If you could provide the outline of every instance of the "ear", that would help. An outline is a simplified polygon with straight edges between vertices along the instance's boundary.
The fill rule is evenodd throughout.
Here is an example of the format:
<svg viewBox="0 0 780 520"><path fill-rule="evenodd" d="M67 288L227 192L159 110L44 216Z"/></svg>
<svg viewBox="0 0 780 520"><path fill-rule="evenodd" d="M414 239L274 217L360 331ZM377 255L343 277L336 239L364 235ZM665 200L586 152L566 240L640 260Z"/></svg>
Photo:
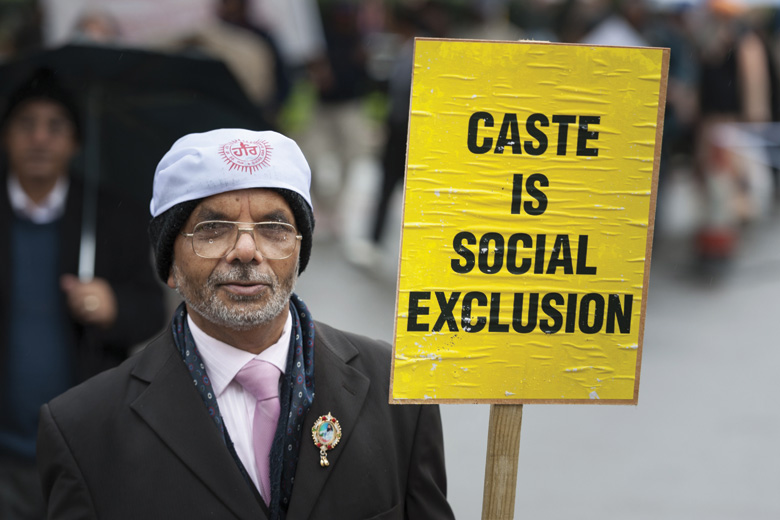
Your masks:
<svg viewBox="0 0 780 520"><path fill-rule="evenodd" d="M167 280L167 284L170 288L175 290L177 288L173 272L173 266L169 271L169 276Z"/></svg>

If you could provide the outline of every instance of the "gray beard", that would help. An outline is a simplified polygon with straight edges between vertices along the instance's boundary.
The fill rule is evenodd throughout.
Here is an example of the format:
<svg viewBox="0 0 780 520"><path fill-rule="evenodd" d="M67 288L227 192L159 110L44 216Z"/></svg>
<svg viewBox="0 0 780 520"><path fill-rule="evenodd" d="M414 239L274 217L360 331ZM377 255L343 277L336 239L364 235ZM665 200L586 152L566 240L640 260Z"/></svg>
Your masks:
<svg viewBox="0 0 780 520"><path fill-rule="evenodd" d="M173 271L176 290L190 308L210 322L230 329L244 331L269 323L285 310L297 280L298 267L297 262L292 275L281 282L273 275L257 273L254 267L248 264L231 265L227 272L212 273L204 286L191 282L182 274L174 262ZM230 299L236 305L225 305L217 296L217 285L230 282L250 282L267 284L271 290L270 298L264 306L241 305L242 302L252 303L258 300L259 296L244 296L227 293Z"/></svg>

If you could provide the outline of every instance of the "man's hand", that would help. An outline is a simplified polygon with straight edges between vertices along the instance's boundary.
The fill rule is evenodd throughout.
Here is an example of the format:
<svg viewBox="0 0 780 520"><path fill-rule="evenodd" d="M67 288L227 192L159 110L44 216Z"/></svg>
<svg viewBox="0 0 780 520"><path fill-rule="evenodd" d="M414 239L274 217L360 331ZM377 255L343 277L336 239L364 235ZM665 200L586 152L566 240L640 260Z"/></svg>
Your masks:
<svg viewBox="0 0 780 520"><path fill-rule="evenodd" d="M101 278L96 278L89 282L81 282L76 276L69 274L64 274L60 280L61 289L65 292L71 315L79 322L86 325L95 325L107 328L113 324L117 315L117 305L114 291L106 280Z"/></svg>

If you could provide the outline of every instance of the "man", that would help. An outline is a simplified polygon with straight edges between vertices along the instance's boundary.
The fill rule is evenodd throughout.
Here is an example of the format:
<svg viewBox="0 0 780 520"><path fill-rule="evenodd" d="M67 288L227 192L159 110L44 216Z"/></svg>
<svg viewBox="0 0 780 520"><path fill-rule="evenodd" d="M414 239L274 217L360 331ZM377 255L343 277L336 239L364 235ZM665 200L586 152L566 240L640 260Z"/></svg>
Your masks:
<svg viewBox="0 0 780 520"><path fill-rule="evenodd" d="M0 125L5 160L0 175L0 262L0 400L0 518L43 518L44 508L35 465L35 447L39 406L84 379L125 359L129 348L156 333L163 325L164 308L161 285L154 278L147 248L137 246L144 235L143 212L133 212L128 205L102 195L97 210L95 279L81 282L77 277L83 188L69 173L70 164L79 149L80 128L75 104L50 72L41 71L9 97Z"/></svg>
<svg viewBox="0 0 780 520"><path fill-rule="evenodd" d="M50 518L163 518L328 519L389 518L426 519L453 518L447 501L440 418L437 406L389 406L390 346L314 322L302 300L292 293L297 277L309 261L314 223L310 195L310 169L296 143L278 133L225 129L182 137L162 159L155 174L150 231L159 276L184 299L169 329L136 357L66 393L42 408L38 461ZM257 366L266 373L254 379L248 375ZM262 397L254 386L271 386Z"/></svg>

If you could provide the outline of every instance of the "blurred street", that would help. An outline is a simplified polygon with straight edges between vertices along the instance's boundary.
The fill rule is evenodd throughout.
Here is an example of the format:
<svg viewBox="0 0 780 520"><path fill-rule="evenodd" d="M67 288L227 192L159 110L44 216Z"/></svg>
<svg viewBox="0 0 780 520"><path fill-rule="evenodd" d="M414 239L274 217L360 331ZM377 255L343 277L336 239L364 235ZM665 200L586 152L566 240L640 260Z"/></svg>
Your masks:
<svg viewBox="0 0 780 520"><path fill-rule="evenodd" d="M775 519L780 517L780 411L775 403L776 373L780 360L777 337L780 285L780 219L776 215L744 235L740 254L730 272L717 282L691 280L689 241L679 238L657 241L651 272L638 406L530 405L524 406L515 519ZM349 266L337 242L316 235L312 261L298 284L298 292L307 302L315 318L346 329L392 342L398 245L396 235L386 241L384 268L371 273ZM448 494L458 519L480 519L489 412L488 405L447 405L442 407L449 482ZM391 229L400 229L399 208Z"/></svg>

